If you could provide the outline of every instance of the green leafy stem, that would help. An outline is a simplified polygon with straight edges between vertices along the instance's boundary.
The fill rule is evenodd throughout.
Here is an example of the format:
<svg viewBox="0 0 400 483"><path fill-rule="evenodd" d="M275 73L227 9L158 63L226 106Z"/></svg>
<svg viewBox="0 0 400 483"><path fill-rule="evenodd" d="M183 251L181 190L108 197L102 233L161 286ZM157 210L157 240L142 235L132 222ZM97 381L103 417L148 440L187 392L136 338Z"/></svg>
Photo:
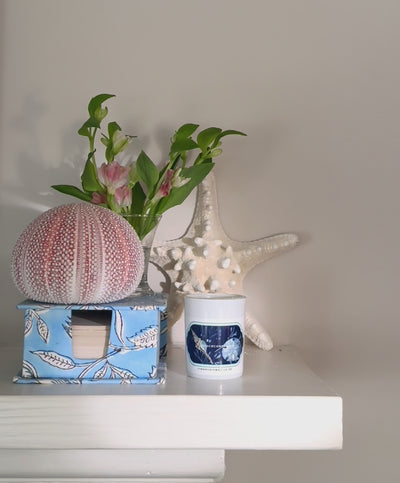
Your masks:
<svg viewBox="0 0 400 483"><path fill-rule="evenodd" d="M215 165L213 159L222 153L222 139L229 135L246 136L243 132L235 130L225 130L215 127L210 127L200 131L194 140L193 138L200 125L189 123L179 127L171 138L169 154L167 162L160 170L144 151L141 151L135 162L124 167L116 161L116 157L125 150L129 143L135 136L125 135L115 121L108 123L106 133L101 132L101 124L108 113L108 108L103 106L104 102L115 96L111 94L101 94L92 98L88 105L89 116L77 133L88 138L89 151L81 177L82 189L69 185L55 185L51 187L60 192L77 198L81 200L98 204L108 208L124 216L131 215L145 215L155 219L171 208L182 203L189 195L206 177ZM99 169L95 157L96 152L95 145L96 137L100 130L101 141L105 148L105 161ZM155 221L146 223L131 223L142 240L155 225ZM189 165L189 158L193 160Z"/></svg>

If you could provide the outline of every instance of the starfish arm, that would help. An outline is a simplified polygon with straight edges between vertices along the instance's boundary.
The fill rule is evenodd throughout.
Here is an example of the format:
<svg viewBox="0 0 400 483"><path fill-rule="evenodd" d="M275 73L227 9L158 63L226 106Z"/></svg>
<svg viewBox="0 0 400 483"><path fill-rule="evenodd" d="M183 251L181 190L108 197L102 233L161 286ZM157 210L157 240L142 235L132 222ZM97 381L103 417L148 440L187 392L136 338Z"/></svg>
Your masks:
<svg viewBox="0 0 400 483"><path fill-rule="evenodd" d="M236 256L243 272L246 273L259 264L275 256L288 251L296 247L299 243L299 239L297 235L292 233L287 233L285 234L279 234L248 242L240 242L240 245L235 247Z"/></svg>
<svg viewBox="0 0 400 483"><path fill-rule="evenodd" d="M273 347L273 341L269 335L256 319L247 312L245 320L245 334L255 345L263 350L271 350Z"/></svg>
<svg viewBox="0 0 400 483"><path fill-rule="evenodd" d="M218 201L216 182L214 174L211 172L203 182L198 186L197 193L197 198L193 216L192 222L184 236L195 236L207 239L211 236L217 238L224 235L224 231L219 218Z"/></svg>
<svg viewBox="0 0 400 483"><path fill-rule="evenodd" d="M184 235L179 238L154 244L151 256L151 262L162 270L171 282L170 293L168 305L169 319L169 325L182 316L184 294L194 292L214 292L243 293L243 280L247 273L255 266L275 256L295 248L299 241L298 235L292 233L280 234L252 241L239 241L231 239L224 231L219 219L216 186L214 176L210 174L207 179L199 186L197 200L192 220ZM256 345L262 349L267 350L271 349L273 345L271 338L262 326L251 316L247 314L245 326L246 336Z"/></svg>

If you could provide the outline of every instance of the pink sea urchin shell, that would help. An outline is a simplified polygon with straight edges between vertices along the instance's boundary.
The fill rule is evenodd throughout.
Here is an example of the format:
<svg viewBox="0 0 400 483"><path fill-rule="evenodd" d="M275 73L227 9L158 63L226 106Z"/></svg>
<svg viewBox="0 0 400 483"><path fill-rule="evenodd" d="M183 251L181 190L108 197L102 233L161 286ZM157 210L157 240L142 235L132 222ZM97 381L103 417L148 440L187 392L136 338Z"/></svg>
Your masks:
<svg viewBox="0 0 400 483"><path fill-rule="evenodd" d="M133 293L137 286L143 273L144 259L143 250L139 239L134 230L124 218L108 209L87 203L75 203L64 205L48 210L35 219L21 234L14 247L11 259L11 272L15 285L27 297L40 302L63 304L82 304L107 303L124 298Z"/></svg>

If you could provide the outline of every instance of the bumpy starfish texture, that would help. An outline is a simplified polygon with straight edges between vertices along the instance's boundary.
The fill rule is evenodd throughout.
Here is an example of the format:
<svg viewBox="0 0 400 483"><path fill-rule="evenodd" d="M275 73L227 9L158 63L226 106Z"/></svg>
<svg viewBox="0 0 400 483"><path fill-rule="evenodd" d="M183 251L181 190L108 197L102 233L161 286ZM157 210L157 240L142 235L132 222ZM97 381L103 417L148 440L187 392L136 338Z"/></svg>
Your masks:
<svg viewBox="0 0 400 483"><path fill-rule="evenodd" d="M218 211L217 192L215 178L212 172L198 187L197 200L192 220L184 235L178 239L155 243L152 252L151 261L157 266L170 278L171 286L168 305L169 323L174 323L182 316L184 295L188 293L214 292L243 294L243 279L253 267L275 256L292 249L299 243L298 235L290 233L275 235L251 241L236 241L228 237L221 224ZM268 350L274 346L271 338L265 329L247 310L245 325L246 336L256 345L262 349Z"/></svg>

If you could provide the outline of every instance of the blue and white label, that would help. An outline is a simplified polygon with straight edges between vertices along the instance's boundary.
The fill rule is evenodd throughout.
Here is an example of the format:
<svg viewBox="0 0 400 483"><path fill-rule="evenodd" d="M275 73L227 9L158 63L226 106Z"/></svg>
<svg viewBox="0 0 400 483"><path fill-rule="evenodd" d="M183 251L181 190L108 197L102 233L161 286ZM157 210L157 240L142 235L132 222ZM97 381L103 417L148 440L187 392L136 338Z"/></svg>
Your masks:
<svg viewBox="0 0 400 483"><path fill-rule="evenodd" d="M186 336L187 355L193 365L211 369L211 366L225 366L225 368L237 366L241 361L243 350L243 342L244 338L240 324L220 325L209 325L197 322L193 322L190 326Z"/></svg>

